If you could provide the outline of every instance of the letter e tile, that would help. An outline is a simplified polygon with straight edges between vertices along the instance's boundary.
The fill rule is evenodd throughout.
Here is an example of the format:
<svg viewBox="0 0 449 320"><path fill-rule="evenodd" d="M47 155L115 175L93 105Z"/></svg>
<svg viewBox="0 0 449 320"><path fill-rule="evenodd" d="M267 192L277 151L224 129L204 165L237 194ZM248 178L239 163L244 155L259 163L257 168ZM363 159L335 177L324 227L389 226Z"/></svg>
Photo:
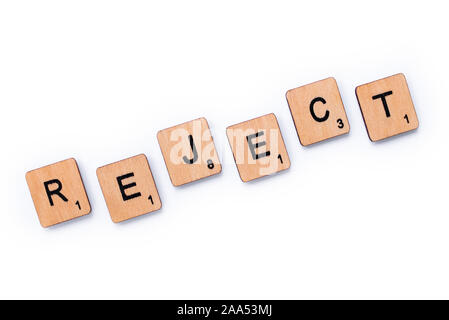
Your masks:
<svg viewBox="0 0 449 320"><path fill-rule="evenodd" d="M242 182L246 182L290 168L290 162L289 158L276 117L273 113L266 115L231 126L227 128L227 135Z"/></svg>
<svg viewBox="0 0 449 320"><path fill-rule="evenodd" d="M356 93L359 104L370 140L374 142L418 128L419 123L407 83L405 76L402 74L398 74L386 78L362 85L356 88Z"/></svg>
<svg viewBox="0 0 449 320"><path fill-rule="evenodd" d="M79 170L75 159L71 158L63 161L30 171L26 173L26 180L42 227L48 227L66 221L89 214L91 210L90 204L85 190Z"/></svg>
<svg viewBox="0 0 449 320"><path fill-rule="evenodd" d="M101 167L97 169L97 176L111 217L112 221L116 223L158 210L160 209L162 205L152 174L148 161L145 155L142 154Z"/></svg>

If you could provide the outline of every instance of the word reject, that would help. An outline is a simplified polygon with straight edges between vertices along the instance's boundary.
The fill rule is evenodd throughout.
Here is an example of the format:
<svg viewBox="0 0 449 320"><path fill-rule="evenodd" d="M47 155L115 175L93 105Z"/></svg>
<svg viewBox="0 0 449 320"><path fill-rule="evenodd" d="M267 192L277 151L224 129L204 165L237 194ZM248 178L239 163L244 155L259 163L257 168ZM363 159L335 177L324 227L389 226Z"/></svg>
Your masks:
<svg viewBox="0 0 449 320"><path fill-rule="evenodd" d="M159 131L156 136L173 186L180 186L221 173L222 168L206 118L200 118ZM97 168L97 177L113 223L120 222L158 210L163 206L146 156L142 154ZM89 214L91 209L76 161L73 158L27 172L26 178L41 225L47 227ZM272 112L260 117L229 126L226 133L241 180L247 182L285 170L290 167L290 161L276 117ZM286 97L300 143L304 146L349 133L350 127L336 80L332 77L287 91ZM418 128L418 120L405 77L402 73L356 87L356 94L359 105L370 140L374 142Z"/></svg>

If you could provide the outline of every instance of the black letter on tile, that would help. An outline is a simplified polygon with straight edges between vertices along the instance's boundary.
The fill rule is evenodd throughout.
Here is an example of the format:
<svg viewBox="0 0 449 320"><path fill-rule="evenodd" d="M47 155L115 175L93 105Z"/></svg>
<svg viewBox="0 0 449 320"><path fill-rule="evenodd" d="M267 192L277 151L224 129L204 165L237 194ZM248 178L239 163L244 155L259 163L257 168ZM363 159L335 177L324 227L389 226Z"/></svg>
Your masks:
<svg viewBox="0 0 449 320"><path fill-rule="evenodd" d="M387 104L386 97L393 94L392 90L387 92L383 93L372 97L373 100L375 100L380 98L382 101L386 115L386 117L391 117L390 112Z"/></svg>
<svg viewBox="0 0 449 320"><path fill-rule="evenodd" d="M189 140L191 149L193 154L193 158L191 159L189 159L185 156L183 156L183 159L186 164L192 164L196 162L198 158L198 155L196 147L194 142L192 134L188 136Z"/></svg>
<svg viewBox="0 0 449 320"><path fill-rule="evenodd" d="M255 149L263 146L267 143L264 141L257 143L253 144L251 140L260 136L263 136L265 132L261 131L254 134L249 135L246 137L250 150L253 159L256 160L263 157L270 156L270 151L266 151L265 153L257 154Z"/></svg>
<svg viewBox="0 0 449 320"><path fill-rule="evenodd" d="M52 195L57 195L65 202L69 201L68 200L60 191L62 190L62 184L59 179L55 179L53 180L45 181L44 184L45 189L51 206L54 206L54 203L52 199ZM52 184L56 184L57 186L58 187L54 190L49 190L49 185Z"/></svg>
<svg viewBox="0 0 449 320"><path fill-rule="evenodd" d="M123 186L122 180L129 178L134 176L134 173L129 173L124 175L123 175L116 178L118 183L119 187L123 200L124 201L130 200L134 198L142 196L141 195L141 193L139 192L129 195L128 196L125 192L126 189L132 188L136 186L136 183L134 182L124 185Z"/></svg>
<svg viewBox="0 0 449 320"><path fill-rule="evenodd" d="M326 100L325 99L321 97L316 97L318 98L313 99L310 105L310 112L314 120L318 122L322 122L326 121L329 117L330 112L327 109L325 115L322 117L321 118L316 115L314 111L314 107L315 103L320 102L324 104L326 104Z"/></svg>

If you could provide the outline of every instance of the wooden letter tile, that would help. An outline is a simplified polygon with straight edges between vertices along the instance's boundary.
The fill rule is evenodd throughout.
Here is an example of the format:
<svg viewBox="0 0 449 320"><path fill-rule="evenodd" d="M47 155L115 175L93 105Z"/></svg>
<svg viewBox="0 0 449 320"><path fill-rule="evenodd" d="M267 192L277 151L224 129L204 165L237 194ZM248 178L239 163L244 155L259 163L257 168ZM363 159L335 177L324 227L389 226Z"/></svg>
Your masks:
<svg viewBox="0 0 449 320"><path fill-rule="evenodd" d="M386 78L362 85L356 88L356 94L369 137L373 142L381 140L398 134L417 129L419 124L413 103L404 74L398 74Z"/></svg>
<svg viewBox="0 0 449 320"><path fill-rule="evenodd" d="M91 213L91 209L76 161L72 158L60 162L27 172L26 178L31 194L40 222L43 227L47 227Z"/></svg>
<svg viewBox="0 0 449 320"><path fill-rule="evenodd" d="M287 101L290 109L301 144L305 146L334 137L348 133L350 129L346 114L335 78L328 78L301 87L289 90L286 94Z"/></svg>
<svg viewBox="0 0 449 320"><path fill-rule="evenodd" d="M97 169L97 176L112 220L116 223L148 213L155 211L160 209L162 205L146 156L142 154L104 166Z"/></svg>
<svg viewBox="0 0 449 320"><path fill-rule="evenodd" d="M290 162L276 117L272 113L267 115L240 123L227 128L227 134L238 170L242 181L246 182L290 168Z"/></svg>
<svg viewBox="0 0 449 320"><path fill-rule="evenodd" d="M207 177L217 174L221 172L221 167L208 124L205 118L201 118L162 130L158 132L157 137L171 181L174 186L179 186Z"/></svg>

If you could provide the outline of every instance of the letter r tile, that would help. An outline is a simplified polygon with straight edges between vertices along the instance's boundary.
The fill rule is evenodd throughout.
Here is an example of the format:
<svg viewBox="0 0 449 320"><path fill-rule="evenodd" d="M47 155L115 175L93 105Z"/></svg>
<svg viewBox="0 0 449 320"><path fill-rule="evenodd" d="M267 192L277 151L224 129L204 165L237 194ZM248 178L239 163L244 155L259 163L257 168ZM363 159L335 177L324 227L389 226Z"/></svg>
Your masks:
<svg viewBox="0 0 449 320"><path fill-rule="evenodd" d="M26 180L42 227L48 227L66 221L89 214L91 210L90 204L86 193L78 167L75 159L71 158L63 161L30 171L26 173Z"/></svg>
<svg viewBox="0 0 449 320"><path fill-rule="evenodd" d="M201 118L178 125L159 131L157 135L158 140L161 150L171 181L174 186L179 186L207 177L217 174L221 172L221 165L215 147L208 124L205 118Z"/></svg>
<svg viewBox="0 0 449 320"><path fill-rule="evenodd" d="M273 113L267 115L227 127L227 135L234 157L238 171L242 181L246 182L290 168L290 162L289 158L276 117Z"/></svg>
<svg viewBox="0 0 449 320"><path fill-rule="evenodd" d="M362 85L356 88L356 93L359 104L370 140L374 142L418 128L418 120L405 76L402 74L397 74L392 76Z"/></svg>
<svg viewBox="0 0 449 320"><path fill-rule="evenodd" d="M116 223L158 210L160 209L162 205L152 174L148 161L145 155L142 154L101 167L97 169L97 176L111 217L112 221Z"/></svg>
<svg viewBox="0 0 449 320"><path fill-rule="evenodd" d="M339 91L335 78L328 78L301 87L289 90L286 94L287 100L301 144L305 146L348 133L350 128L342 100Z"/></svg>

